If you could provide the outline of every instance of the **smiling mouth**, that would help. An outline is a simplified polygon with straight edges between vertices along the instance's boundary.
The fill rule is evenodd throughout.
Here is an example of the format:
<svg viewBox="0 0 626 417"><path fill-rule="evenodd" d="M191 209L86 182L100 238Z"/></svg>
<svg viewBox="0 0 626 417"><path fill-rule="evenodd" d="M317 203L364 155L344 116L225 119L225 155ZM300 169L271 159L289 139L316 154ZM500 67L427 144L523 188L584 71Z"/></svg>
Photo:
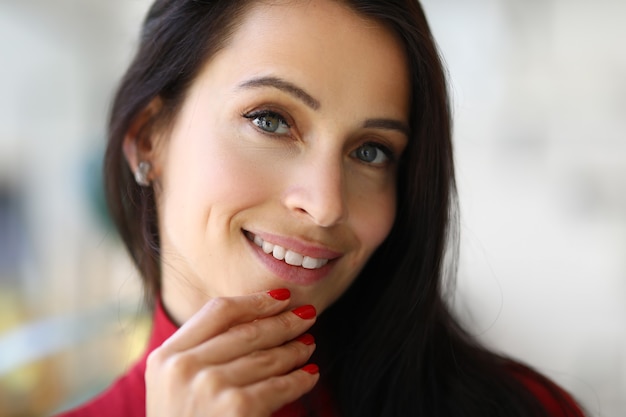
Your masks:
<svg viewBox="0 0 626 417"><path fill-rule="evenodd" d="M329 259L321 258L315 258L303 255L293 250L265 241L260 237L250 232L245 231L246 237L257 246L263 250L267 254L271 254L274 258L287 264L293 266L301 267L307 269L318 269L326 265L329 261Z"/></svg>

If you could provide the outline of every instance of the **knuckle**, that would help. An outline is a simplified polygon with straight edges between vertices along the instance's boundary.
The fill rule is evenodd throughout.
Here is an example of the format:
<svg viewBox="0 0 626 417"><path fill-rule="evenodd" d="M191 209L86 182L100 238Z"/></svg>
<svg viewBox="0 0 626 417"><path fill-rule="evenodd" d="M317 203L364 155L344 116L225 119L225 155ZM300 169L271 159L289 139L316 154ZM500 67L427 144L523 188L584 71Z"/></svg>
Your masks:
<svg viewBox="0 0 626 417"><path fill-rule="evenodd" d="M276 363L276 357L266 350L262 351L256 351L250 354L250 355L254 362L254 367L258 369L263 369L272 368Z"/></svg>
<svg viewBox="0 0 626 417"><path fill-rule="evenodd" d="M206 307L209 311L212 311L218 314L225 312L231 309L235 305L235 301L230 298L224 297L215 297L207 302Z"/></svg>
<svg viewBox="0 0 626 417"><path fill-rule="evenodd" d="M256 294L251 298L252 308L258 311L266 311L268 308L270 304L269 305L269 300L270 300L268 296L264 294Z"/></svg>
<svg viewBox="0 0 626 417"><path fill-rule="evenodd" d="M161 367L164 373L175 380L181 378L186 378L193 373L196 365L191 355L180 353L169 357L162 363Z"/></svg>
<svg viewBox="0 0 626 417"><path fill-rule="evenodd" d="M157 349L149 354L146 362L145 381L151 385L158 384L167 386L171 388L185 384L189 381L197 371L197 363L194 357L190 354L178 353L170 355L161 350Z"/></svg>
<svg viewBox="0 0 626 417"><path fill-rule="evenodd" d="M272 387L276 392L287 393L293 390L294 386L292 382L287 378L281 377L277 377L272 379Z"/></svg>
<svg viewBox="0 0 626 417"><path fill-rule="evenodd" d="M161 367L165 359L165 355L162 348L158 348L149 353L146 360L146 372L151 372Z"/></svg>
<svg viewBox="0 0 626 417"><path fill-rule="evenodd" d="M183 374L189 365L187 363L189 360L179 353L171 354L161 348L157 348L148 355L146 362L146 377L151 378L157 375L165 375L174 376Z"/></svg>
<svg viewBox="0 0 626 417"><path fill-rule="evenodd" d="M228 404L229 410L232 410L233 415L238 416L247 416L251 409L252 403L253 405L253 400L250 395L246 393L246 391L239 389L231 389L224 391L221 395L221 399L223 403Z"/></svg>
<svg viewBox="0 0 626 417"><path fill-rule="evenodd" d="M213 396L216 395L222 391L228 386L227 379L223 373L213 368L204 368L195 375L192 385L197 391L201 391Z"/></svg>
<svg viewBox="0 0 626 417"><path fill-rule="evenodd" d="M239 325L232 329L233 333L234 331L238 337L241 338L243 343L249 343L251 344L257 340L260 336L260 329L253 323L246 323Z"/></svg>
<svg viewBox="0 0 626 417"><path fill-rule="evenodd" d="M295 315L290 312L286 312L288 313L281 314L276 317L278 321L280 326L287 330L291 330L295 328L296 326L296 322L294 319Z"/></svg>

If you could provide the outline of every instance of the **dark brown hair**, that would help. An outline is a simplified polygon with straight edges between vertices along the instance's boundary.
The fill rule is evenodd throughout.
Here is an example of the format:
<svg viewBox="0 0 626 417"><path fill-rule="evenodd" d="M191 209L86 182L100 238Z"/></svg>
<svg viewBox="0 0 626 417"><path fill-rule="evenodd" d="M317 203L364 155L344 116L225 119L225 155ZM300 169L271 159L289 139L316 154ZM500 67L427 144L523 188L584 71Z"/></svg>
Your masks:
<svg viewBox="0 0 626 417"><path fill-rule="evenodd" d="M412 83L409 144L400 163L398 175L396 220L389 236L374 254L355 282L340 299L319 318L316 328L318 343L317 359L323 367L323 384L329 387L343 416L540 416L548 413L508 370L510 362L484 349L456 323L442 297L445 270L454 275L453 263L456 245L456 204L450 116L445 73L421 5L415 0L343 0L357 13L382 23L399 37L407 54ZM158 295L160 284L159 234L153 191L136 185L123 156L122 147L124 136L143 109L157 97L164 103L154 120L163 123L172 122L185 97L185 93L202 67L215 52L226 45L249 1L241 0L156 0L145 20L139 50L120 86L112 108L105 164L106 190L111 213L123 240L142 276L149 300Z"/></svg>
<svg viewBox="0 0 626 417"><path fill-rule="evenodd" d="M160 251L155 198L152 189L137 185L122 152L122 145L125 136L141 112L156 98L162 100L158 111L141 131L147 134L157 121L159 127L168 125L173 121L189 87L207 60L226 44L247 1L240 0L218 1L199 1L157 0L152 6L144 22L139 50L124 77L113 102L109 124L109 136L104 165L105 189L110 212L120 234L131 256L141 275L148 304L152 305L160 289Z"/></svg>

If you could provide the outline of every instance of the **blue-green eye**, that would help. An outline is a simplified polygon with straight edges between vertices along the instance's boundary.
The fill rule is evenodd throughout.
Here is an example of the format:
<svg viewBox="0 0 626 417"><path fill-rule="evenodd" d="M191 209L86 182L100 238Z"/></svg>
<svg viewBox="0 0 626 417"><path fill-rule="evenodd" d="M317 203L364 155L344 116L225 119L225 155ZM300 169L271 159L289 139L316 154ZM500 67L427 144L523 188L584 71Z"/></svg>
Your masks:
<svg viewBox="0 0 626 417"><path fill-rule="evenodd" d="M250 114L244 115L244 117L252 121L255 126L267 133L286 134L289 132L290 126L281 115L275 112L263 110L264 111L254 112Z"/></svg>
<svg viewBox="0 0 626 417"><path fill-rule="evenodd" d="M352 152L352 156L366 163L371 164L378 165L382 165L388 162L390 158L390 151L385 147L381 145L373 143L365 143L358 148Z"/></svg>

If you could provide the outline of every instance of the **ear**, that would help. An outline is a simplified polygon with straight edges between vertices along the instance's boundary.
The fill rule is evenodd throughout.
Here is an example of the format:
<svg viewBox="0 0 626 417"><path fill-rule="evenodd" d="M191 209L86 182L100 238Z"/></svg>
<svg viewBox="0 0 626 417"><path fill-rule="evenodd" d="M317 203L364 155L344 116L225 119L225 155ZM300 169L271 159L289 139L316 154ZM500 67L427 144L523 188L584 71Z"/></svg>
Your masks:
<svg viewBox="0 0 626 417"><path fill-rule="evenodd" d="M125 158L131 171L135 173L140 162L145 161L149 162L154 166L157 159L157 153L159 136L158 121L156 120L162 108L162 102L160 98L154 98L139 114L132 123L124 138L122 146Z"/></svg>

